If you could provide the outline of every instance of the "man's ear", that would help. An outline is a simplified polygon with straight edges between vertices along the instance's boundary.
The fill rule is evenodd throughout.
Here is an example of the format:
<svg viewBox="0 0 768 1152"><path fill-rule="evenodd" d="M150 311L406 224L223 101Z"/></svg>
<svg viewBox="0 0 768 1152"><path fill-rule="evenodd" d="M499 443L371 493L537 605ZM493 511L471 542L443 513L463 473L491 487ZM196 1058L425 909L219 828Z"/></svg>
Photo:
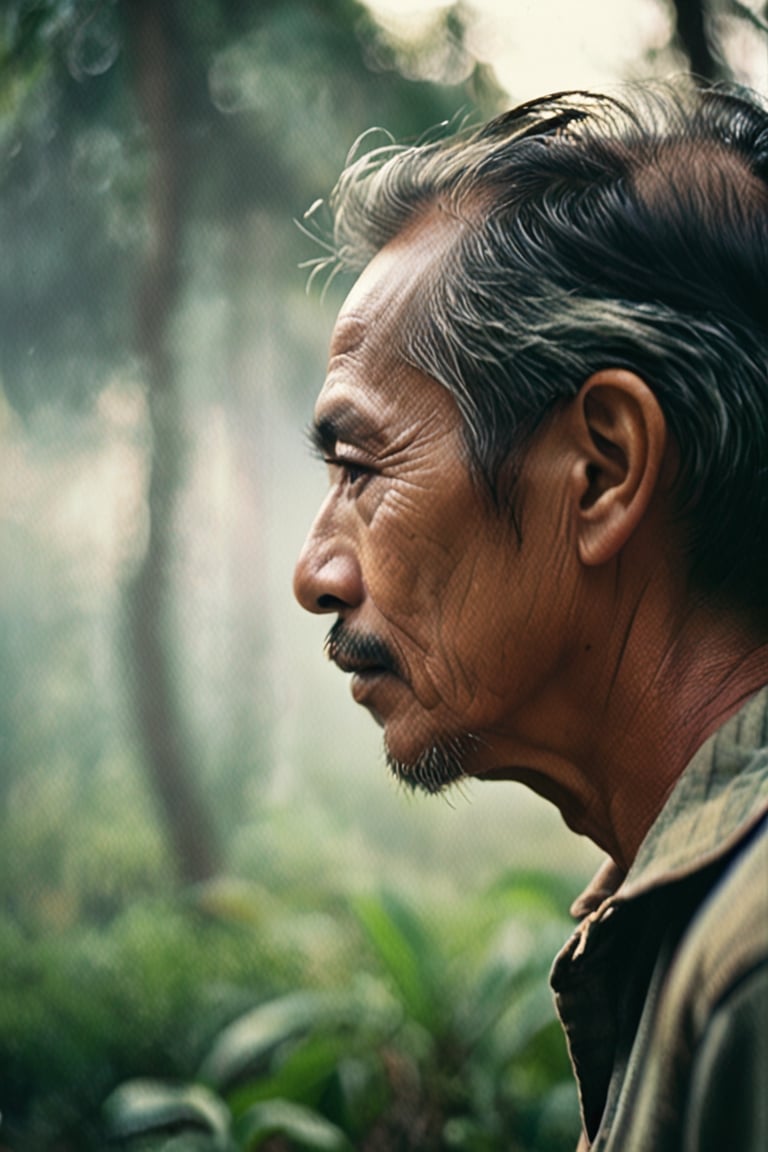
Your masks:
<svg viewBox="0 0 768 1152"><path fill-rule="evenodd" d="M574 475L576 490L579 557L585 565L599 565L613 558L624 546L644 516L659 481L667 442L666 420L654 394L641 377L625 369L605 369L591 376L583 385L573 403L572 412L579 441L579 459Z"/></svg>

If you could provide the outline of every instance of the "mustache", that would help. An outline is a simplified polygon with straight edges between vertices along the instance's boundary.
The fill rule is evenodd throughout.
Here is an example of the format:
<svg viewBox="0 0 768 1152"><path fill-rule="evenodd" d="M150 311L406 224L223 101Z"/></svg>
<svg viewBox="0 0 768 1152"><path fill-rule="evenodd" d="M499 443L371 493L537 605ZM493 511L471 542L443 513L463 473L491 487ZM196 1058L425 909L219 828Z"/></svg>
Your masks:
<svg viewBox="0 0 768 1152"><path fill-rule="evenodd" d="M353 631L346 626L343 620L338 619L329 632L324 644L326 655L344 671L355 671L359 669L376 668L400 676L399 663L393 652L385 642L373 634Z"/></svg>

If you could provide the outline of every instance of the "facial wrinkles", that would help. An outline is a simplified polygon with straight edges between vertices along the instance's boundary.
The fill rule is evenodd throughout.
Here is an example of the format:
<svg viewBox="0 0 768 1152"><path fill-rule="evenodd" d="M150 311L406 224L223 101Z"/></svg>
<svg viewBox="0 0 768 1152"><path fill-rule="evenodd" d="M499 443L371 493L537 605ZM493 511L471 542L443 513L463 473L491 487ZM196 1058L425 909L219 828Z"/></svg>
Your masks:
<svg viewBox="0 0 768 1152"><path fill-rule="evenodd" d="M479 562L477 554L468 554L465 571L459 570L456 575L450 601L445 610L449 621L445 631L450 631L450 621L459 619L465 629L472 630L486 624L493 613L493 605L485 601L480 607L476 600L476 578ZM471 702L478 692L480 679L487 680L482 674L482 668L477 665L472 666L463 657L459 648L447 662L451 675L451 686L453 698L465 704Z"/></svg>
<svg viewBox="0 0 768 1152"><path fill-rule="evenodd" d="M450 583L450 578L440 576L437 581L421 589L418 596L411 598L403 583L398 583L398 599L395 605L377 605L388 625L398 638L398 646L407 665L419 673L409 677L420 704L430 712L442 704L455 707L460 695L459 688L462 681L468 686L472 674L464 672L453 647L452 624L456 623L453 602L446 603L444 588ZM416 577L424 572L415 559L412 573L413 587L417 587ZM430 626L425 630L425 597L428 603Z"/></svg>
<svg viewBox="0 0 768 1152"><path fill-rule="evenodd" d="M417 637L425 598L429 598L429 607L434 610L437 632L447 634L451 623L456 621L471 598L475 560L471 550L467 551L465 539L461 550L453 546L450 531L452 510L449 506L439 510L438 523L427 522L423 527L412 515L410 522L412 526L406 533L401 552L401 563L409 578L408 589L416 589L420 580L423 585L418 596L401 595L397 604L397 615L400 620L414 620ZM401 582L397 587L401 592L405 585ZM434 643L435 637L430 635L429 642Z"/></svg>
<svg viewBox="0 0 768 1152"><path fill-rule="evenodd" d="M400 565L399 576L403 577L408 566L414 567L407 583L413 587L421 571L431 571L434 592L438 594L449 581L457 561L449 527L452 518L464 510L452 507L450 497L450 476L455 456L454 433L437 432L433 419L419 422L418 415L407 428L395 433L393 447L382 454L375 466L377 473L369 483L370 499L375 498L375 507L367 507L368 493L362 495L359 501L370 535L361 541L361 549L380 547L380 541L393 541L386 551L386 565Z"/></svg>
<svg viewBox="0 0 768 1152"><path fill-rule="evenodd" d="M427 572L431 575L430 594L439 602L456 568L457 559L445 534L445 523L434 525L422 505L435 502L434 485L417 476L415 466L405 478L394 470L390 476L386 467L382 467L382 476L372 478L367 491L358 497L358 513L366 531L359 541L360 556L364 569L371 568L367 585L374 599L387 603L387 589L397 588L396 614L399 620L418 619L421 610L418 587Z"/></svg>
<svg viewBox="0 0 768 1152"><path fill-rule="evenodd" d="M508 624L502 625L503 613L499 610L506 595L515 596L515 587L505 591L507 579L513 579L509 570L511 534L501 522L497 526L498 534L495 541L496 557L490 578L487 571L489 538L489 524L485 520L483 540L479 540L476 552L470 545L463 564L454 571L450 597L444 600L444 610L439 622L442 627L436 648L429 662L442 681L442 695L451 700L460 711L472 706L483 693L497 700L503 696L505 686L493 670L498 664L498 648L501 644L510 651L509 668L515 668L519 634L512 635ZM457 619L464 634L492 635L492 642L487 645L481 640L465 653L460 645L454 645L453 625ZM480 553L481 544L484 549L482 561Z"/></svg>
<svg viewBox="0 0 768 1152"><path fill-rule="evenodd" d="M441 703L449 703L452 708L461 709L471 701L478 689L476 677L470 670L466 669L460 655L446 639L448 628L439 630L433 645L434 652L428 657L427 667L432 673L432 682L435 688L435 695L432 705L432 711ZM462 697L462 685L465 689L466 697Z"/></svg>
<svg viewBox="0 0 768 1152"><path fill-rule="evenodd" d="M419 662L430 683L426 684L424 675L407 679L417 681L420 703L428 709L435 708L447 694L445 682L441 685L429 675L429 663L438 668L442 662L442 678L445 679L445 666L450 664L450 652L442 636L447 632L441 608L446 589L455 577L459 557L453 556L445 530L450 508L440 509L439 522L431 527L429 511L423 511L425 494L434 500L435 483L430 481L433 471L427 471L417 453L417 459L402 464L407 478L379 463L377 467L383 475L372 477L363 493L349 500L352 518L364 526L365 534L360 537L352 524L347 528L358 549L367 589L378 612L387 626L384 633L396 649L401 663L407 668ZM423 612L425 594L429 597L438 625L438 635L424 633ZM394 456L405 457L407 449L419 436L410 430L397 439L405 442ZM426 443L420 446L425 463L435 446ZM397 599L390 604L387 594L389 588L397 589ZM428 586L420 588L426 570L432 575ZM430 649L438 653L437 659L428 662L426 657ZM342 524L348 516L344 509L338 519Z"/></svg>
<svg viewBox="0 0 768 1152"><path fill-rule="evenodd" d="M476 652L465 659L453 640L456 621L474 615L478 553L488 545L488 525L484 520L484 535L475 548L472 539L462 535L460 547L452 548L452 525L457 522L468 524L479 511L479 494L466 484L466 472L456 447L457 430L446 442L445 454L452 463L433 478L413 477L414 489L397 487L388 492L386 501L393 514L392 527L408 525L402 548L413 559L412 588L427 570L430 577L427 589L431 622L429 633L425 633L422 624L425 589L419 599L404 595L393 612L386 613L394 626L405 636L421 658L420 703L430 711L447 702L454 708L466 707L477 694L480 669L473 663L477 658ZM446 475L453 467L462 471L457 477L462 495L461 506L457 505L446 485ZM508 539L500 522L497 544L508 546ZM435 507L435 491L442 495L443 507ZM503 569L500 565L498 577L503 578ZM397 586L402 591L404 582Z"/></svg>
<svg viewBox="0 0 768 1152"><path fill-rule="evenodd" d="M500 523L498 542L488 540L489 518L480 493L471 481L458 407L442 386L396 356L391 348L419 312L410 287L421 278L426 257L418 250L418 277L407 275L412 261L390 260L382 280L368 278L338 326L328 377L318 407L318 416L346 405L359 409L376 432L369 443L337 442L342 473L333 508L340 534L357 553L366 593L360 612L344 614L349 629L365 626L367 632L351 636L340 626L328 648L343 664L394 656L412 695L411 704L404 703L390 730L397 747L413 745L413 734L423 734L425 752L416 773L427 786L456 776L459 734L488 720L482 700L493 710L499 693L490 652L494 623L507 617L494 604L514 550ZM358 487L342 479L344 460L371 465L371 475Z"/></svg>
<svg viewBox="0 0 768 1152"><path fill-rule="evenodd" d="M441 440L448 446L449 438L427 402L415 403L407 391L408 383L402 380L403 365L396 362L377 364L375 356L354 354L346 357L343 369L337 364L330 369L317 408L316 421L318 425L338 426L337 444L360 452L381 472L422 487L431 482L437 471L434 455L443 451Z"/></svg>

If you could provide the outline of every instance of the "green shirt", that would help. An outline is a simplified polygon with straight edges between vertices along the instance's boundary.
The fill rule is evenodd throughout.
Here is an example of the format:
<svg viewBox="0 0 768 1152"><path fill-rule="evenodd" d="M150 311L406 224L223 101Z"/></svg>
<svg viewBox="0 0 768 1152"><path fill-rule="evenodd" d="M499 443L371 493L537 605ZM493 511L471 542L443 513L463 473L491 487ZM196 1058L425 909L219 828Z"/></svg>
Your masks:
<svg viewBox="0 0 768 1152"><path fill-rule="evenodd" d="M612 863L604 867L573 910L585 917L553 966L552 985L579 1087L584 1132L579 1147L602 1152L768 1152L768 690L767 686L703 745L682 774L623 881Z"/></svg>

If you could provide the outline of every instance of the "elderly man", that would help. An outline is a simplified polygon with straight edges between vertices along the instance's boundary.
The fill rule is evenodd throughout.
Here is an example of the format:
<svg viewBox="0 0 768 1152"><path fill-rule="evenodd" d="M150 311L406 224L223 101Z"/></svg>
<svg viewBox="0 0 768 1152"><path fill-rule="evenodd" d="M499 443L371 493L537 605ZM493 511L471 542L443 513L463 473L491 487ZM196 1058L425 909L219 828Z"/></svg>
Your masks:
<svg viewBox="0 0 768 1152"><path fill-rule="evenodd" d="M756 98L736 91L666 88L611 97L572 92L532 101L477 130L414 147L386 147L347 168L332 197L337 262L362 272L337 319L327 377L315 410L314 438L330 472L330 488L298 560L294 590L305 609L337 617L328 638L328 655L352 677L352 694L381 724L391 771L409 786L437 792L463 776L521 781L557 805L568 825L605 848L610 860L577 905L580 926L555 962L552 980L579 1087L583 1124L580 1147L625 1152L768 1149L768 151L768 114Z"/></svg>

